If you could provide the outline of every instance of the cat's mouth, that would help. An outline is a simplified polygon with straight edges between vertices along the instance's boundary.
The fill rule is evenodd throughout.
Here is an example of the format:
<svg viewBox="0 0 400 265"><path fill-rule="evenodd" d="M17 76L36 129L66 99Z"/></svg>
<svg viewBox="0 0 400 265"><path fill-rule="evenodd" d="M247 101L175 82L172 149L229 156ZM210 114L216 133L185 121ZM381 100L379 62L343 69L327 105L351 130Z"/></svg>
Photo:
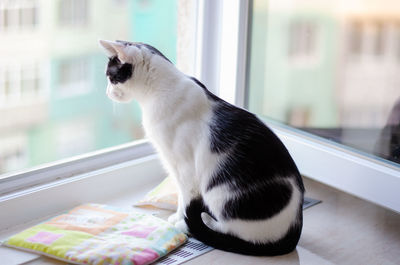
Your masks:
<svg viewBox="0 0 400 265"><path fill-rule="evenodd" d="M114 90L113 89L112 94L115 98L122 99L123 99L124 93L121 91Z"/></svg>

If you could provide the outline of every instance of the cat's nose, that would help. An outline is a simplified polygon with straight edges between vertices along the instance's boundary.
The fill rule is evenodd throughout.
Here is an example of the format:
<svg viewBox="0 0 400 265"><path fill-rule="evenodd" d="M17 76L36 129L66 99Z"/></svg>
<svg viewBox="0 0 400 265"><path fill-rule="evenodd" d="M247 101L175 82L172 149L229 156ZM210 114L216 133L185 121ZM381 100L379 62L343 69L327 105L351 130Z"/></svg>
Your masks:
<svg viewBox="0 0 400 265"><path fill-rule="evenodd" d="M123 91L118 90L114 89L112 92L113 95L117 98L123 98L124 94Z"/></svg>

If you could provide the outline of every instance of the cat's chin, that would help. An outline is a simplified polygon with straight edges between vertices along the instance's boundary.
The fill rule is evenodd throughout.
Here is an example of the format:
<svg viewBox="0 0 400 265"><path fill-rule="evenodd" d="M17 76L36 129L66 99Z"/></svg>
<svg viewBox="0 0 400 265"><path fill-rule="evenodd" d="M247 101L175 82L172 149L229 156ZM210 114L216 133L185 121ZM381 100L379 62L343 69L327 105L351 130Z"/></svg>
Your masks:
<svg viewBox="0 0 400 265"><path fill-rule="evenodd" d="M113 101L119 103L128 103L132 101L132 98L128 97L127 96L126 94L120 91L113 89L107 89L107 96Z"/></svg>
<svg viewBox="0 0 400 265"><path fill-rule="evenodd" d="M126 104L131 102L133 100L131 99L121 99L113 97L109 95L108 97L114 102L119 103Z"/></svg>
<svg viewBox="0 0 400 265"><path fill-rule="evenodd" d="M117 103L128 103L132 101L132 99L121 96L123 95L112 93L107 93L108 98Z"/></svg>

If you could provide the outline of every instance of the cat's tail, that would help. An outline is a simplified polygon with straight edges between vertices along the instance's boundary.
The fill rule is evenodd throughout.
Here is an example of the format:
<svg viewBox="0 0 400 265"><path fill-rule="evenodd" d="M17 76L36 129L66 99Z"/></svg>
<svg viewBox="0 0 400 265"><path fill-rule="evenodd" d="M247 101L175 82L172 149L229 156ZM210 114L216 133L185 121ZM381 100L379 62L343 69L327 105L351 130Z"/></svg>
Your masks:
<svg viewBox="0 0 400 265"><path fill-rule="evenodd" d="M273 256L286 254L294 250L298 242L301 231L301 227L294 226L290 228L286 235L281 239L275 242L269 243L255 243L249 242L232 235L218 232L211 229L204 223L201 217L201 213L204 212L208 213L207 209L204 205L203 201L200 197L196 199L193 199L186 209L186 214L185 221L189 229L189 231L195 238L212 247L222 250L246 255L263 256Z"/></svg>

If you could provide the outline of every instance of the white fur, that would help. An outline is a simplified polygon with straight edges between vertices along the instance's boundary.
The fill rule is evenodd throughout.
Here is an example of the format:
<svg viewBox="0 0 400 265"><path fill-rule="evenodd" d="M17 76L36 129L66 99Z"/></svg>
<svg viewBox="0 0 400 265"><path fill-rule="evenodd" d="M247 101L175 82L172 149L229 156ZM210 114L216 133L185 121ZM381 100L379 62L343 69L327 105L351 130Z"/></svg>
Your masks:
<svg viewBox="0 0 400 265"><path fill-rule="evenodd" d="M109 83L107 93L111 99L120 102L128 102L135 98L140 104L143 114L143 126L148 137L158 151L163 164L169 173L174 176L179 188L179 200L178 211L169 220L182 230L186 229L183 219L184 215L184 209L192 198L201 195L212 213L218 220L222 220L221 211L230 196L235 196L226 185L218 186L207 192L206 188L213 173L225 157L211 152L210 147L210 134L208 124L212 116L212 106L213 102L208 99L202 88L188 78L163 58L147 50L112 42L100 42L108 56L122 56L126 62L132 63L134 67L133 77L129 80L122 84L113 85ZM241 238L249 241L260 242L278 239L285 234L295 217L301 196L295 185L291 183L294 191L289 204L280 213L265 221L249 221L237 220L217 222L206 214L201 215L205 224L215 230L236 235Z"/></svg>

